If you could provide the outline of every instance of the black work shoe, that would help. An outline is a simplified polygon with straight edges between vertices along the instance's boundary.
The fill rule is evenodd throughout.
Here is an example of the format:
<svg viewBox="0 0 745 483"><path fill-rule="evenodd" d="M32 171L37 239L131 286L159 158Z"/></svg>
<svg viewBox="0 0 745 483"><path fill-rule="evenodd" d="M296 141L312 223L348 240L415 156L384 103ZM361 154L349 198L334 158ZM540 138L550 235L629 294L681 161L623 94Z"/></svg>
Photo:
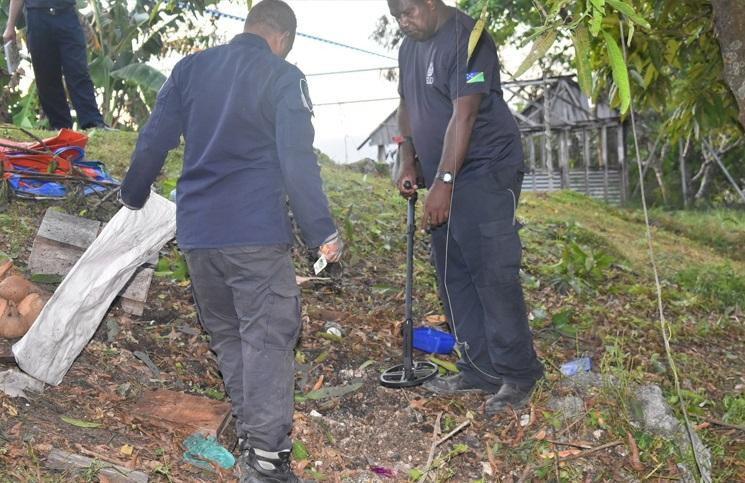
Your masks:
<svg viewBox="0 0 745 483"><path fill-rule="evenodd" d="M97 122L90 124L88 124L82 127L83 130L88 130L97 129L107 131L117 131L119 130L110 126L104 122L100 121L102 122Z"/></svg>
<svg viewBox="0 0 745 483"><path fill-rule="evenodd" d="M460 372L450 376L438 376L424 383L422 387L436 394L441 395L469 393L475 392L492 393L496 393L498 388L487 388L473 384L465 379Z"/></svg>
<svg viewBox="0 0 745 483"><path fill-rule="evenodd" d="M240 483L302 483L308 481L299 479L293 472L290 466L290 450L278 452L267 452L248 447L241 455L239 459L239 466L241 474L240 479Z"/></svg>
<svg viewBox="0 0 745 483"><path fill-rule="evenodd" d="M496 394L488 399L485 405L485 414L492 415L502 411L510 407L514 409L521 407L529 402L533 393L534 384L522 385L511 383L504 383Z"/></svg>

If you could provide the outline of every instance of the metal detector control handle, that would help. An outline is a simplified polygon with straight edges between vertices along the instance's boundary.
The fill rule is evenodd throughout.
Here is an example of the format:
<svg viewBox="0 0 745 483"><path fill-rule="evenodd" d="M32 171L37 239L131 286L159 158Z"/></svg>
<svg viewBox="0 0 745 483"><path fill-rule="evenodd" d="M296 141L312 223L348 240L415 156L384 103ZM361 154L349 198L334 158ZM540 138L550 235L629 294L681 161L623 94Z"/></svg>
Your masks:
<svg viewBox="0 0 745 483"><path fill-rule="evenodd" d="M412 189L412 187L413 187L411 182L407 180L407 181L404 182L404 188L407 189ZM409 199L411 203L411 201L412 199L415 203L416 201L418 196L416 191L414 193Z"/></svg>

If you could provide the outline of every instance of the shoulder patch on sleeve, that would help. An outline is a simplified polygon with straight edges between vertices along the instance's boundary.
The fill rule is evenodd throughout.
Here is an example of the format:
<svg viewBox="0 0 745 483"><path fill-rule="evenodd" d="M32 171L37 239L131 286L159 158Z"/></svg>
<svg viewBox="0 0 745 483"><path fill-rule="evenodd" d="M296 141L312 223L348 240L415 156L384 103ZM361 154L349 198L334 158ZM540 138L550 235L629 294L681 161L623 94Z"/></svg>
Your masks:
<svg viewBox="0 0 745 483"><path fill-rule="evenodd" d="M466 83L469 84L484 83L485 81L485 77L484 72L471 72L466 74Z"/></svg>
<svg viewBox="0 0 745 483"><path fill-rule="evenodd" d="M312 115L314 114L313 109L313 105L310 96L307 82L305 78L301 78L299 82L300 86L300 94L303 105Z"/></svg>

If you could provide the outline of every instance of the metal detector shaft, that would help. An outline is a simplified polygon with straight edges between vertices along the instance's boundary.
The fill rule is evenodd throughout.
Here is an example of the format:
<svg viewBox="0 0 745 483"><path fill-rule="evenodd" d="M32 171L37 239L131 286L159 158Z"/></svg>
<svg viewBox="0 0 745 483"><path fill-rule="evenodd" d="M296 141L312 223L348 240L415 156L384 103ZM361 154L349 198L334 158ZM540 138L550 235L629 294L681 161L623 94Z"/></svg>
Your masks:
<svg viewBox="0 0 745 483"><path fill-rule="evenodd" d="M417 200L417 194L415 193L408 199L407 220L407 247L406 260L407 264L406 269L405 304L405 319L403 329L404 369L404 373L407 380L412 378L413 358L413 317L412 313L413 269L413 261L414 239L416 226L415 213L415 207Z"/></svg>

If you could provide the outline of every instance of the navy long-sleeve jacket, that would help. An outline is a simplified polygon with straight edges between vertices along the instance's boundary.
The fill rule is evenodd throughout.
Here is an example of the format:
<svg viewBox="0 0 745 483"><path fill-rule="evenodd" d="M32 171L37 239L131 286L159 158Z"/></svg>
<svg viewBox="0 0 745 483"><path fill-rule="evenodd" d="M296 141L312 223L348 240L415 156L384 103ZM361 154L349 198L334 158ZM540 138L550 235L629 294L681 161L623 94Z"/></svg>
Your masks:
<svg viewBox="0 0 745 483"><path fill-rule="evenodd" d="M121 187L121 199L128 207L141 208L146 201L152 184L162 167L168 151L178 146L182 133L185 141L183 168L177 187L177 241L183 249L212 248L246 245L269 245L289 243L292 239L287 207L287 199L308 247L318 247L336 231L321 184L320 169L313 147L314 131L311 121L312 111L305 78L300 70L272 53L264 38L244 32L227 44L184 57L175 67L159 93L151 116L140 132L130 168Z"/></svg>

